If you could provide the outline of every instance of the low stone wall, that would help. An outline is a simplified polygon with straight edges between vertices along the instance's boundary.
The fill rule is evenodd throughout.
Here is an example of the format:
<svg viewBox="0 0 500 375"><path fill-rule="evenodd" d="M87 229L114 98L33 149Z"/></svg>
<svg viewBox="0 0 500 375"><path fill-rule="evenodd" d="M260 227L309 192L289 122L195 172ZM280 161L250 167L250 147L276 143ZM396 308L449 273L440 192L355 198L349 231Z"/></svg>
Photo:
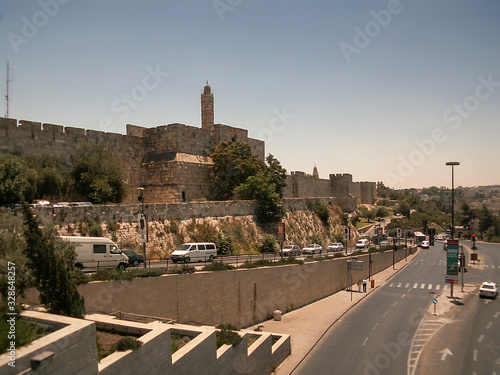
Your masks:
<svg viewBox="0 0 500 375"><path fill-rule="evenodd" d="M195 218L235 216L246 216L254 214L257 202L253 201L239 200L237 201L214 201L179 203L165 203L145 204L144 209L149 221L176 220L183 220ZM114 221L120 223L136 223L138 214L142 212L142 204L116 204L112 205L98 205L78 207L43 207L35 208L35 214L42 225L52 224L62 226L88 219L97 220L104 223ZM284 199L284 207L286 211L303 210L309 210L307 201L317 201L327 204L337 204L343 210L351 211L355 209L353 202L331 197L332 198L296 198ZM22 215L22 210L18 209L13 211L15 215Z"/></svg>

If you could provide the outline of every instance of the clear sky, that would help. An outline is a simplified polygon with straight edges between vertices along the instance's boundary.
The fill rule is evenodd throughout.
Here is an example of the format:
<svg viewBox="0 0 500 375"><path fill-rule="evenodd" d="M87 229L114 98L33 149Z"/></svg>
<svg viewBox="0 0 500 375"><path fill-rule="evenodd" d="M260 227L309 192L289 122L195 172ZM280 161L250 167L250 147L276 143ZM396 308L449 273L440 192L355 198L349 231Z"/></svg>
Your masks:
<svg viewBox="0 0 500 375"><path fill-rule="evenodd" d="M10 62L11 73L9 117L124 134L127 123L150 127L177 122L200 127L200 95L207 79L215 95L215 122L248 129L250 137L266 140L266 152L276 156L288 171L300 170L311 174L315 164L322 179L332 173L351 173L356 181L381 181L392 187L451 186L451 172L445 161L458 161L462 164L454 170L456 186L500 184L500 2L496 0L363 1L289 0L169 0L153 1L41 0L37 1L4 1L0 10L0 94L5 96L6 62ZM6 105L2 100L0 115L5 115Z"/></svg>

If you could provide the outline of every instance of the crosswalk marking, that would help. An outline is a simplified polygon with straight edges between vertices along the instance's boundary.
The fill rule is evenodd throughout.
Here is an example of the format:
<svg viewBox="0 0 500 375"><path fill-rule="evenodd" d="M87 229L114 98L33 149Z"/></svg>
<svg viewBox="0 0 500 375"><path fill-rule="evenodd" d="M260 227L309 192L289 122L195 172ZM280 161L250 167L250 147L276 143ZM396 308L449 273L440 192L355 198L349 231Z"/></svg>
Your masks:
<svg viewBox="0 0 500 375"><path fill-rule="evenodd" d="M449 287L448 283L444 285L439 284L435 284L429 283L430 284L422 283L414 283L412 287L413 289L417 289L419 288L422 290L426 289L429 290L442 290L442 292L446 291ZM397 282L393 282L388 285L388 287L393 288L400 288L405 287L403 288L407 289L411 287L411 283L407 282L408 283Z"/></svg>

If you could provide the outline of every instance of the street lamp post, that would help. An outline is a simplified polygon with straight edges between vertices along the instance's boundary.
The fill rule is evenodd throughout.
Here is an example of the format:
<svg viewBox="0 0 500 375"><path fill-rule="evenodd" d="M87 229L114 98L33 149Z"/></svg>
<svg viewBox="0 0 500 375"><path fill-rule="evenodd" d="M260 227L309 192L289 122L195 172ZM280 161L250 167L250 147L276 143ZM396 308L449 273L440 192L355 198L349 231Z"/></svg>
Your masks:
<svg viewBox="0 0 500 375"><path fill-rule="evenodd" d="M454 238L455 233L454 220L454 166L457 166L461 164L458 162L446 162L447 167L448 166L451 166L452 170L452 209L451 213L452 217L451 236L453 240Z"/></svg>
<svg viewBox="0 0 500 375"><path fill-rule="evenodd" d="M141 212L144 217L144 199L145 201L144 193L144 189L143 187L139 187L138 189L140 193L140 194L138 197L138 198L141 202L142 205ZM143 246L144 264L144 268L147 268L146 247L146 241L143 241Z"/></svg>

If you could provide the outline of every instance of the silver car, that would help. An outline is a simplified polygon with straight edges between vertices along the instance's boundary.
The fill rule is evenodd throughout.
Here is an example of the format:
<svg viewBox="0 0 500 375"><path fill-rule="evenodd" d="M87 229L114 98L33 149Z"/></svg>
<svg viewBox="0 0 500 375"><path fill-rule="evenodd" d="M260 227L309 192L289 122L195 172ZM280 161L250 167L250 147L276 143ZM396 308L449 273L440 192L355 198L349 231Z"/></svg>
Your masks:
<svg viewBox="0 0 500 375"><path fill-rule="evenodd" d="M299 246L295 245L288 245L283 248L283 255L288 256L300 256L301 254L301 250Z"/></svg>

